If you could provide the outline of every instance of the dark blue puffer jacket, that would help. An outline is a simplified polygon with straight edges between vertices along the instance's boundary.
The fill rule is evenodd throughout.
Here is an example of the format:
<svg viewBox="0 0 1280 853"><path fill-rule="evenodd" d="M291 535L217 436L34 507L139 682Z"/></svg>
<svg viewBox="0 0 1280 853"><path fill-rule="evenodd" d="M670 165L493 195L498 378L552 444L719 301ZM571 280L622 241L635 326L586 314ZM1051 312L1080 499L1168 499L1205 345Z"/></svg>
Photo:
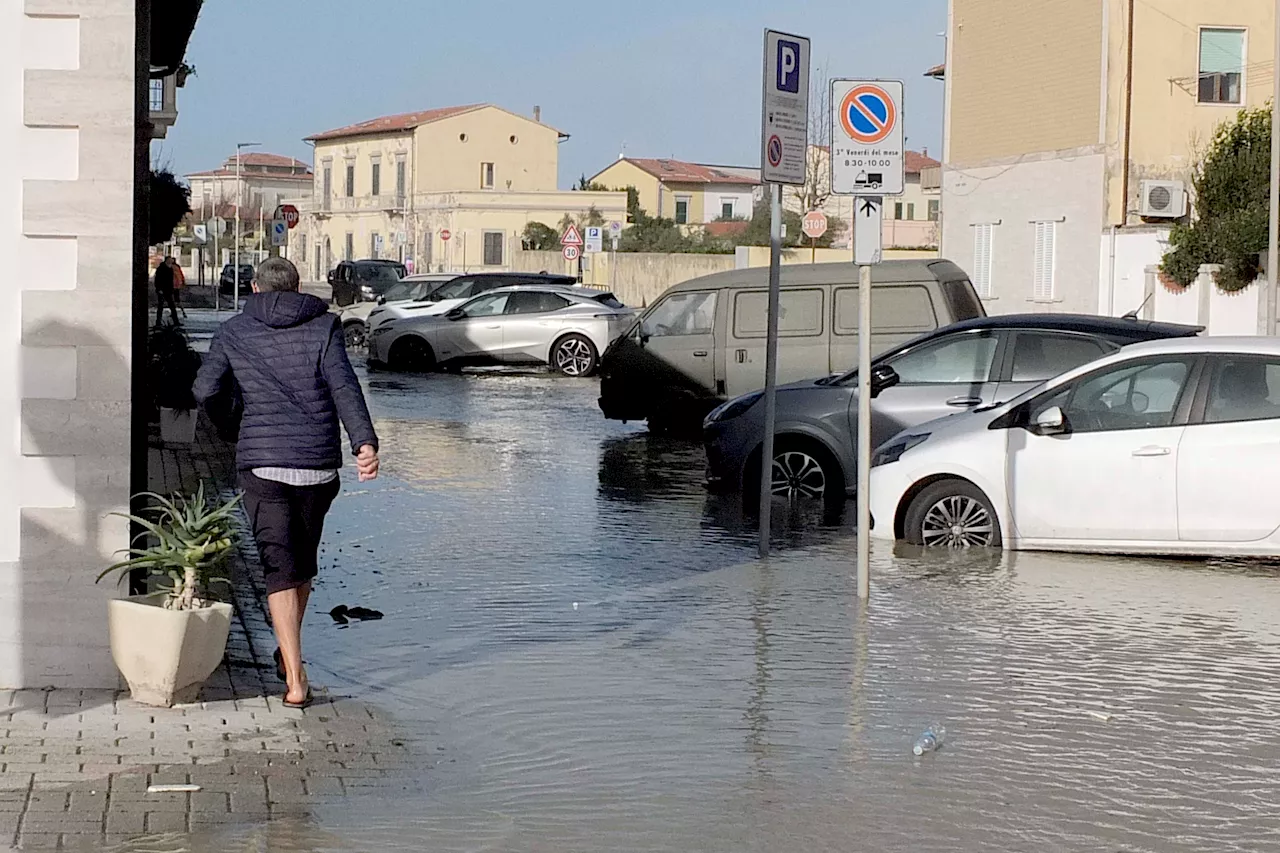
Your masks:
<svg viewBox="0 0 1280 853"><path fill-rule="evenodd" d="M207 408L238 384L244 409L240 426L237 453L237 468L280 467L317 470L338 470L344 465L338 421L346 427L353 454L365 445L379 446L360 385L347 356L340 322L317 297L292 291L250 295L243 313L225 322L215 335L196 380L194 391L197 400Z"/></svg>

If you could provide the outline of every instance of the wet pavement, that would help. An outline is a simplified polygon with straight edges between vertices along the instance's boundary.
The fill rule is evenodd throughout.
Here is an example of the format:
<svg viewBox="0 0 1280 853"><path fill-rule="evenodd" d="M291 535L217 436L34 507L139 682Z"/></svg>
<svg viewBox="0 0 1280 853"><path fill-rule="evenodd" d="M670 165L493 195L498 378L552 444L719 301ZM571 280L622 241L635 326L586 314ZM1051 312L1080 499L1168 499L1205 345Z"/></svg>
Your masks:
<svg viewBox="0 0 1280 853"><path fill-rule="evenodd" d="M778 533L779 557L754 561L755 530L735 503L706 495L699 446L648 437L641 426L606 423L595 408L596 382L525 373L410 377L375 372L366 379L384 445L383 479L363 487L349 477L331 520L306 640L314 677L387 710L410 732L422 761L402 795L358 798L319 818L192 840L191 849L629 851L1280 850L1277 717L1280 587L1271 568L1037 555L875 553L872 602L859 607L852 576L854 547L847 522L824 528L808 517ZM948 728L945 748L920 759L910 753L915 736L934 720ZM338 604L376 609L384 619L338 625L326 614Z"/></svg>

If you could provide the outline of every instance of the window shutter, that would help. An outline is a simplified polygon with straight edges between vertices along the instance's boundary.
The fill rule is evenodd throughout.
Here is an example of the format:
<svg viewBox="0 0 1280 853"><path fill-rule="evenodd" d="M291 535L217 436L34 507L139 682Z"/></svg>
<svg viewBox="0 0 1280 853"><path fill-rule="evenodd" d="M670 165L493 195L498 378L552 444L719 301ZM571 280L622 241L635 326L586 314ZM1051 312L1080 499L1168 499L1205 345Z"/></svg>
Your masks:
<svg viewBox="0 0 1280 853"><path fill-rule="evenodd" d="M973 283L980 297L990 299L993 295L991 270L992 258L993 225L989 223L974 225L975 248L974 257Z"/></svg>
<svg viewBox="0 0 1280 853"><path fill-rule="evenodd" d="M1054 298L1056 222L1036 222L1035 227L1035 241L1033 299L1049 300Z"/></svg>

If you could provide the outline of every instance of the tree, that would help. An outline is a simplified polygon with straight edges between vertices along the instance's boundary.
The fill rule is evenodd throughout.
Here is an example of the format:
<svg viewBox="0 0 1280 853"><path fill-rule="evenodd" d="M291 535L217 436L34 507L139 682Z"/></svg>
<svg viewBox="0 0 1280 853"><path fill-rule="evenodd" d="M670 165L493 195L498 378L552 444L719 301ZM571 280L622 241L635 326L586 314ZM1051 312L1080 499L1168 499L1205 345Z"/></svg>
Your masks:
<svg viewBox="0 0 1280 853"><path fill-rule="evenodd" d="M783 221L786 233L782 241L783 248L798 248L803 247L830 248L837 237L843 234L847 224L837 217L828 217L828 227L826 232L814 242L803 233L803 215L798 212L784 208L783 213ZM770 246L771 215L770 204L767 200L757 204L749 224L745 230L733 238L733 244L744 246Z"/></svg>
<svg viewBox="0 0 1280 853"><path fill-rule="evenodd" d="M1161 272L1182 286L1189 285L1197 278L1201 264L1219 264L1222 270L1216 274L1217 284L1226 291L1240 290L1256 281L1261 272L1260 255L1268 245L1271 125L1271 107L1241 110L1234 121L1225 122L1218 127L1207 151L1194 170L1192 178L1195 200L1192 222L1175 224L1170 234L1171 249L1161 261Z"/></svg>
<svg viewBox="0 0 1280 853"><path fill-rule="evenodd" d="M149 178L149 245L157 245L170 240L177 225L190 213L190 187L180 183L172 173L166 170L152 171Z"/></svg>
<svg viewBox="0 0 1280 853"><path fill-rule="evenodd" d="M575 190L580 191L605 192L609 191L608 187L597 182L587 179L585 175L581 175Z"/></svg>
<svg viewBox="0 0 1280 853"><path fill-rule="evenodd" d="M832 194L830 181L832 128L831 82L825 64L814 71L811 88L808 138L805 179L802 185L792 189L799 206L805 212L821 208Z"/></svg>
<svg viewBox="0 0 1280 853"><path fill-rule="evenodd" d="M522 245L525 250L536 251L554 251L560 247L560 235L551 227L543 223L534 221L527 224L522 235Z"/></svg>

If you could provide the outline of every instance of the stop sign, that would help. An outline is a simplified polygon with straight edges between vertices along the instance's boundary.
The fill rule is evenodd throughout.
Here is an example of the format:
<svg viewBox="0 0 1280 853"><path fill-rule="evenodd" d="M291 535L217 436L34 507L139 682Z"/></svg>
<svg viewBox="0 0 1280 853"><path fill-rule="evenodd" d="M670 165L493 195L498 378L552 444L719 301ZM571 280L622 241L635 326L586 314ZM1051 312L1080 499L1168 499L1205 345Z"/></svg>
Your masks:
<svg viewBox="0 0 1280 853"><path fill-rule="evenodd" d="M290 230L294 228L299 224L300 218L300 214L296 206L289 204L284 204L279 207L277 218L283 219Z"/></svg>
<svg viewBox="0 0 1280 853"><path fill-rule="evenodd" d="M822 211L814 210L804 214L802 225L802 229L805 235L815 240L823 236L826 232L828 228L828 221L826 216Z"/></svg>
<svg viewBox="0 0 1280 853"><path fill-rule="evenodd" d="M448 242L451 238L451 232L447 229L445 229L440 232L440 236L442 240Z"/></svg>

